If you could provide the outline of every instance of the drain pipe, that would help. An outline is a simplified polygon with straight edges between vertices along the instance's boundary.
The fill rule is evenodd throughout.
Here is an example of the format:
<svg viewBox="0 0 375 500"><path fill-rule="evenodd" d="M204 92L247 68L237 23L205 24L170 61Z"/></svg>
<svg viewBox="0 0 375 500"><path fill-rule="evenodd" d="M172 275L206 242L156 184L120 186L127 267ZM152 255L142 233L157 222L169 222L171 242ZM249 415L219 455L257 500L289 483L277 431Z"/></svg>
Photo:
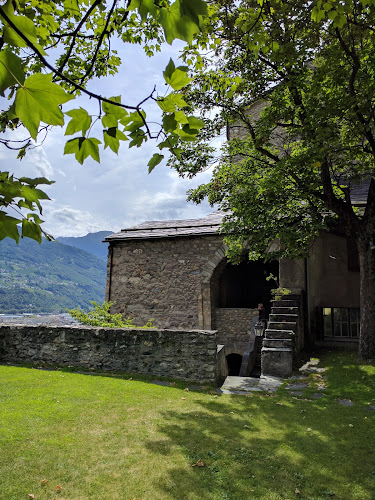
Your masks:
<svg viewBox="0 0 375 500"><path fill-rule="evenodd" d="M109 267L107 277L107 291L106 296L107 294L106 300L108 303L111 299L111 295L112 277L113 256L113 247L112 242L109 242L108 253L108 261L107 266Z"/></svg>

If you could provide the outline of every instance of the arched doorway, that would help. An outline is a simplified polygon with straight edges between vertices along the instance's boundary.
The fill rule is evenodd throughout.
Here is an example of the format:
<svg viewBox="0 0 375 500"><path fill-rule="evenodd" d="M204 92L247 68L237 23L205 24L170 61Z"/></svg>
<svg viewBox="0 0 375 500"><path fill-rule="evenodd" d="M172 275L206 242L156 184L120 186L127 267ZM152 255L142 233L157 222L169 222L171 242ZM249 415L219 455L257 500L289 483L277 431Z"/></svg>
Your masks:
<svg viewBox="0 0 375 500"><path fill-rule="evenodd" d="M219 279L218 307L223 308L257 308L258 303L262 302L268 310L271 302L271 289L277 287L276 280L266 280L271 274L278 278L279 270L279 265L278 261L265 262L262 260L252 261L246 260L238 264L227 263Z"/></svg>
<svg viewBox="0 0 375 500"><path fill-rule="evenodd" d="M242 355L235 353L233 353L226 356L227 363L228 369L228 375L231 376L239 376L242 362Z"/></svg>

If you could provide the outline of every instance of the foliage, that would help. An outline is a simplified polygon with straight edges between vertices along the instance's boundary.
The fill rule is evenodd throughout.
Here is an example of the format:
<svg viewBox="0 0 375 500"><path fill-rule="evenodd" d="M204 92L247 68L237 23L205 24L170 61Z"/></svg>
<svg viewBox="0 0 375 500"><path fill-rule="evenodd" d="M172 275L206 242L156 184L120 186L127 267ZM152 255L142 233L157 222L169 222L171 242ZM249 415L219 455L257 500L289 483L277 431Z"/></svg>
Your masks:
<svg viewBox="0 0 375 500"><path fill-rule="evenodd" d="M277 287L279 288L271 289L271 293L274 299L276 300L280 300L286 298L287 296L291 294L291 290L284 287Z"/></svg>
<svg viewBox="0 0 375 500"><path fill-rule="evenodd" d="M0 115L0 130L5 133L23 125L30 135L23 141L13 141L10 134L0 141L6 147L17 151L21 160L34 142L52 126L62 126L68 116L66 135L75 136L66 142L64 154L73 154L81 165L88 157L100 162L100 150L103 146L117 153L121 142L128 141L129 147L139 147L149 139L157 140L159 150L179 155L176 145L180 137L183 141L193 141L200 127L200 121L185 113L186 104L180 91L190 82L185 65L176 67L172 59L164 72L165 82L175 94L157 95L155 89L138 103L124 102L120 96L104 96L96 94L88 89L91 79L116 74L121 64L117 51L111 47L111 41L115 39L127 44L141 44L149 57L159 50L164 41L170 44L177 38L191 44L193 36L201 30L208 5L202 0L109 0L7 0L0 8L0 93L3 97L3 109ZM0 240L8 236L18 241L17 224L22 223L22 235L41 242L42 207L39 200L49 199L47 195L35 186L51 182L44 179L17 179L6 172L0 174ZM98 106L97 115L91 115L82 107L64 112L62 106L79 95L96 99ZM148 101L156 101L164 117L160 125L149 124L143 106ZM164 158L163 154L155 153L148 164L150 172ZM101 124L103 138L92 137L94 124ZM9 216L9 209L15 209L16 217Z"/></svg>
<svg viewBox="0 0 375 500"><path fill-rule="evenodd" d="M128 498L169 500L173 498L188 498L192 500L242 500L247 498L269 500L293 498L320 499L370 500L373 496L373 425L374 412L369 411L368 403L374 404L375 367L358 362L355 355L342 352L324 356L318 366L328 369L319 375L311 373L305 381L310 384L301 397L282 389L273 394L255 392L250 396L218 396L211 388L185 391L181 382L164 382L165 386L149 383L156 380L132 375L105 373L85 375L64 370L44 370L0 365L0 392L3 403L0 407L1 430L0 451L0 487L4 500L19 500L32 493L39 500L49 500L56 497L56 486L61 485L62 498L113 500ZM318 384L327 386L322 399L314 399ZM339 399L351 399L354 404L350 407L340 406ZM204 467L192 467L200 458Z"/></svg>
<svg viewBox="0 0 375 500"><path fill-rule="evenodd" d="M173 165L185 176L196 172L196 155L201 169L215 164L212 181L191 193L190 198L199 201L205 197L228 213L224 225L234 257L250 239L254 259L260 256L301 255L319 230L327 227L332 218L344 219L347 234L357 237L362 216L350 205L350 192L359 182L375 173L374 101L375 79L372 63L375 53L373 33L375 6L366 0L351 2L285 2L277 0L250 2L245 0L231 4L216 2L215 15L209 17L211 36L203 34L196 41L195 49L187 49L185 56L195 60L196 73L194 81L185 97L194 110L200 111L207 123L200 136L201 145L191 148L182 146L181 163L172 158ZM209 145L229 121L231 141L223 147L219 158ZM203 46L211 49L204 58L198 51ZM282 246L269 248L275 239L279 239ZM366 212L373 210L372 202ZM329 210L330 218L324 217Z"/></svg>
<svg viewBox="0 0 375 500"><path fill-rule="evenodd" d="M239 260L244 247L251 247L250 258L303 257L318 233L332 228L357 242L361 266L361 319L362 339L367 338L366 357L375 354L375 303L371 249L375 240L375 75L373 63L375 56L375 3L367 0L302 1L264 0L257 1L242 0L238 2L214 2L204 33L197 35L194 46L186 49L185 56L195 68L194 79L184 97L194 113L200 112L207 126L200 131L198 146L181 145L180 160L172 158L171 163L183 175L193 175L198 171L214 165L212 180L190 193L190 199L199 202L205 197L226 212L223 227L229 247L228 255L233 260ZM228 127L230 142L216 152L213 141L221 135L224 126ZM359 185L367 186L368 204L356 205L355 192Z"/></svg>
<svg viewBox="0 0 375 500"><path fill-rule="evenodd" d="M121 313L113 314L110 313L110 309L114 304L114 302L104 302L100 304L94 301L90 301L94 309L88 312L83 311L79 308L68 310L68 311L71 316L82 324L86 325L102 327L121 328L153 328L153 318L149 319L145 326L141 327L136 327L130 317L124 319Z"/></svg>

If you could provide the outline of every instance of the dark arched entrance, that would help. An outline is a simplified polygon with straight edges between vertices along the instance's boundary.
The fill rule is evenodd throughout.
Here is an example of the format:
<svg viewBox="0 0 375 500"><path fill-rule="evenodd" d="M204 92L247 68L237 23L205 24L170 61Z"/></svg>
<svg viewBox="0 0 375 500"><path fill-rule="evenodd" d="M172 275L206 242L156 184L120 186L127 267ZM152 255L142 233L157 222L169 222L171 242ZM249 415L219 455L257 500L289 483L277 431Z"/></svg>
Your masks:
<svg viewBox="0 0 375 500"><path fill-rule="evenodd" d="M241 366L242 362L242 356L239 354L233 353L226 356L227 363L228 369L228 375L231 376L239 376Z"/></svg>
<svg viewBox="0 0 375 500"><path fill-rule="evenodd" d="M222 308L256 308L259 302L263 302L267 308L269 308L271 297L271 289L277 287L275 280L267 280L266 278L271 275L278 277L279 271L279 265L278 261L264 262L263 260L251 261L246 260L236 265L228 262L219 280L219 296L218 305Z"/></svg>

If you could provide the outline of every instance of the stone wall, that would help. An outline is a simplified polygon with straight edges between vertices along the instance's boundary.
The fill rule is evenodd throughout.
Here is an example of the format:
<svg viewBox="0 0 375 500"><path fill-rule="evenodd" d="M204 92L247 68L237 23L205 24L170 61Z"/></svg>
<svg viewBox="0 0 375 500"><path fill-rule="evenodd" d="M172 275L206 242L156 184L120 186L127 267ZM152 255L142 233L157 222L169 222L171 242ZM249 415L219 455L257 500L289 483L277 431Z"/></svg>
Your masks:
<svg viewBox="0 0 375 500"><path fill-rule="evenodd" d="M56 363L63 366L82 367L89 369L145 374L214 383L220 378L217 360L217 334L213 331L191 331L123 329L109 329L89 327L20 326L0 326L0 361L17 363L30 362Z"/></svg>
<svg viewBox="0 0 375 500"><path fill-rule="evenodd" d="M154 318L157 328L170 328L193 329L198 328L211 329L211 306L209 280L218 263L225 255L222 237L218 235L207 236L168 238L141 240L120 241L113 244L109 253L108 266L107 300L111 300L116 302L112 312L120 312L126 316L131 316L138 326L145 325L149 318ZM205 297L206 293L204 286L208 287L208 298Z"/></svg>
<svg viewBox="0 0 375 500"><path fill-rule="evenodd" d="M215 327L218 332L218 340L219 344L225 344L226 354L237 353L242 355L247 350L250 338L250 334L253 318L258 318L260 312L256 309L238 308L217 308L215 311Z"/></svg>

